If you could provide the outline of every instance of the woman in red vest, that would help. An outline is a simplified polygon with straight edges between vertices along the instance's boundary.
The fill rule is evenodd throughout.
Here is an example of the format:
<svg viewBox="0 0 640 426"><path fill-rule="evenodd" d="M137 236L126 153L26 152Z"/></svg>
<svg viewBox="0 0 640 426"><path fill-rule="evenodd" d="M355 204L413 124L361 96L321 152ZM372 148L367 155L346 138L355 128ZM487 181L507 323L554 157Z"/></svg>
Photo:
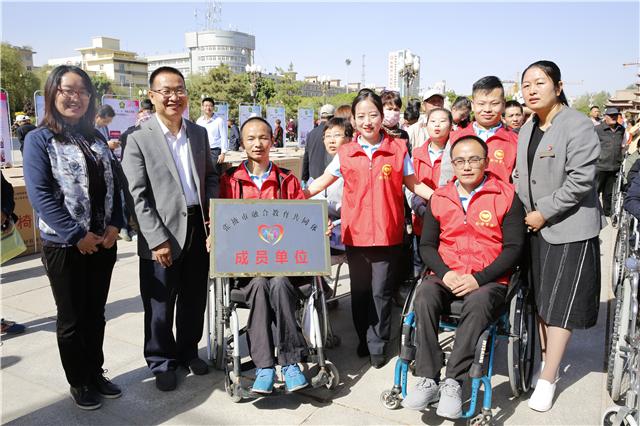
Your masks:
<svg viewBox="0 0 640 426"><path fill-rule="evenodd" d="M370 89L362 89L351 105L357 131L356 142L342 145L323 175L314 181L305 192L306 197L311 197L329 186L340 177L344 178L343 202L341 211L342 239L345 245L350 270L352 310L353 321L359 338L358 355L362 357L370 356L371 366L381 368L386 362L384 350L390 334L393 280L397 270L396 264L402 250L404 220L403 185L425 199L429 199L434 190L417 180L405 142L394 138L382 131L383 106L380 96Z"/></svg>

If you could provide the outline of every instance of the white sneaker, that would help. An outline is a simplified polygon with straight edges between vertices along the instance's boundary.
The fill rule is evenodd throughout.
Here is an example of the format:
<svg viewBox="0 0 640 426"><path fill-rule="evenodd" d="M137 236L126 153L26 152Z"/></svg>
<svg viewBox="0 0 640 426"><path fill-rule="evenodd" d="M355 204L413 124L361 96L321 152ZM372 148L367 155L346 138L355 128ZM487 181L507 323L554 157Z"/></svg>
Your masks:
<svg viewBox="0 0 640 426"><path fill-rule="evenodd" d="M553 400L555 392L556 386L554 382L553 384L540 378L537 382L537 386L535 389L528 402L528 407L536 411L543 412L550 410L553 404Z"/></svg>
<svg viewBox="0 0 640 426"><path fill-rule="evenodd" d="M532 376L531 383L531 389L535 389L537 381L538 381L542 371L544 368L545 363L546 362L542 361L541 362L538 369L536 370ZM559 378L559 371L556 371L555 380L554 379L554 384L558 382Z"/></svg>

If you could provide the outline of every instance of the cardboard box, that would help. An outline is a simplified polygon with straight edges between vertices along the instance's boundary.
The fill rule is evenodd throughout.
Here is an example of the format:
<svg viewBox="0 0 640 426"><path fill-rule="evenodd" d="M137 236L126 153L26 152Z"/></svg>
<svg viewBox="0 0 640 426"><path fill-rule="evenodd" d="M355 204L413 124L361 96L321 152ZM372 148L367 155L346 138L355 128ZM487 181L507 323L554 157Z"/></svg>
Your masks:
<svg viewBox="0 0 640 426"><path fill-rule="evenodd" d="M27 248L28 249L19 256L23 256L38 253L41 249L41 242L35 217L35 213L29 201L27 194L21 167L14 167L1 170L5 177L13 187L15 206L14 213L18 218L16 226Z"/></svg>
<svg viewBox="0 0 640 426"><path fill-rule="evenodd" d="M300 179L302 171L302 166L304 151L303 149L285 148L278 148L270 150L270 160L280 167L288 169L299 179ZM225 162L223 166L224 170L232 166L237 166L247 159L246 153L243 151L238 152L234 151L229 151L225 156Z"/></svg>

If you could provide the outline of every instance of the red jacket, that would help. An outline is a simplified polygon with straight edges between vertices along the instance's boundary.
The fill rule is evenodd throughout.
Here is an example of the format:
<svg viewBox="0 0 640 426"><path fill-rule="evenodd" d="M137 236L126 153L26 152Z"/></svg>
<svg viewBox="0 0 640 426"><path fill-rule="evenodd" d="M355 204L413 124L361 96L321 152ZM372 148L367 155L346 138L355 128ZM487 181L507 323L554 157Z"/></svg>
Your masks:
<svg viewBox="0 0 640 426"><path fill-rule="evenodd" d="M269 176L263 183L260 190L250 177L244 165L242 165L228 169L222 176L220 184L220 198L233 199L305 199L299 182L293 173L286 169L281 169L273 162Z"/></svg>
<svg viewBox="0 0 640 426"><path fill-rule="evenodd" d="M507 130L503 125L495 134L487 140L489 164L487 170L493 173L506 182L511 182L511 174L515 166L517 151L518 136L514 131ZM466 127L452 132L450 138L452 144L463 136L476 135L473 124L470 124Z"/></svg>
<svg viewBox="0 0 640 426"><path fill-rule="evenodd" d="M438 188L441 168L442 154L432 165L428 150L430 141L428 139L423 145L413 150L413 163L417 180L424 183L432 189ZM422 235L422 218L414 214L412 215L413 223L413 230L416 235Z"/></svg>
<svg viewBox="0 0 640 426"><path fill-rule="evenodd" d="M401 244L403 239L404 216L403 173L404 157L408 153L404 140L395 139L386 134L379 148L373 153L371 161L359 143L350 143L342 145L339 150L340 170L344 178L343 201L341 212L342 238L344 244L354 246L389 246Z"/></svg>
<svg viewBox="0 0 640 426"><path fill-rule="evenodd" d="M472 198L465 213L462 206L454 180L445 186L437 189L432 196L430 202L431 212L440 225L440 243L437 251L447 266L458 274L471 274L481 271L495 260L501 252L503 240L502 231L502 220L511 207L515 193L513 186L499 179L491 174L487 174L487 178L483 186ZM507 285L510 276L506 275L496 281Z"/></svg>

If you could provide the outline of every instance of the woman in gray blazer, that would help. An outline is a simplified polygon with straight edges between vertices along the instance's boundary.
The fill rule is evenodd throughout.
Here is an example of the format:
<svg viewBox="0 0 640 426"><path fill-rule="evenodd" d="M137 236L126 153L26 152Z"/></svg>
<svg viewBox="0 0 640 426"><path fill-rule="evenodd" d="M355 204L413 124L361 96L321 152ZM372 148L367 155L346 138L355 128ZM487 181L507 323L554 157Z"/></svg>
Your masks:
<svg viewBox="0 0 640 426"><path fill-rule="evenodd" d="M602 226L601 211L595 188L596 165L600 151L599 140L589 119L579 112L569 108L563 91L560 70L554 62L538 61L527 67L522 78L522 91L526 104L534 113L533 118L523 126L519 134L518 151L514 181L519 196L527 211L526 222L530 235L530 277L534 292L541 338L542 363L533 384L536 388L529 401L529 407L537 411L546 411L551 408L560 364L573 329L585 329L595 325L598 314L600 287L600 255L598 235Z"/></svg>

